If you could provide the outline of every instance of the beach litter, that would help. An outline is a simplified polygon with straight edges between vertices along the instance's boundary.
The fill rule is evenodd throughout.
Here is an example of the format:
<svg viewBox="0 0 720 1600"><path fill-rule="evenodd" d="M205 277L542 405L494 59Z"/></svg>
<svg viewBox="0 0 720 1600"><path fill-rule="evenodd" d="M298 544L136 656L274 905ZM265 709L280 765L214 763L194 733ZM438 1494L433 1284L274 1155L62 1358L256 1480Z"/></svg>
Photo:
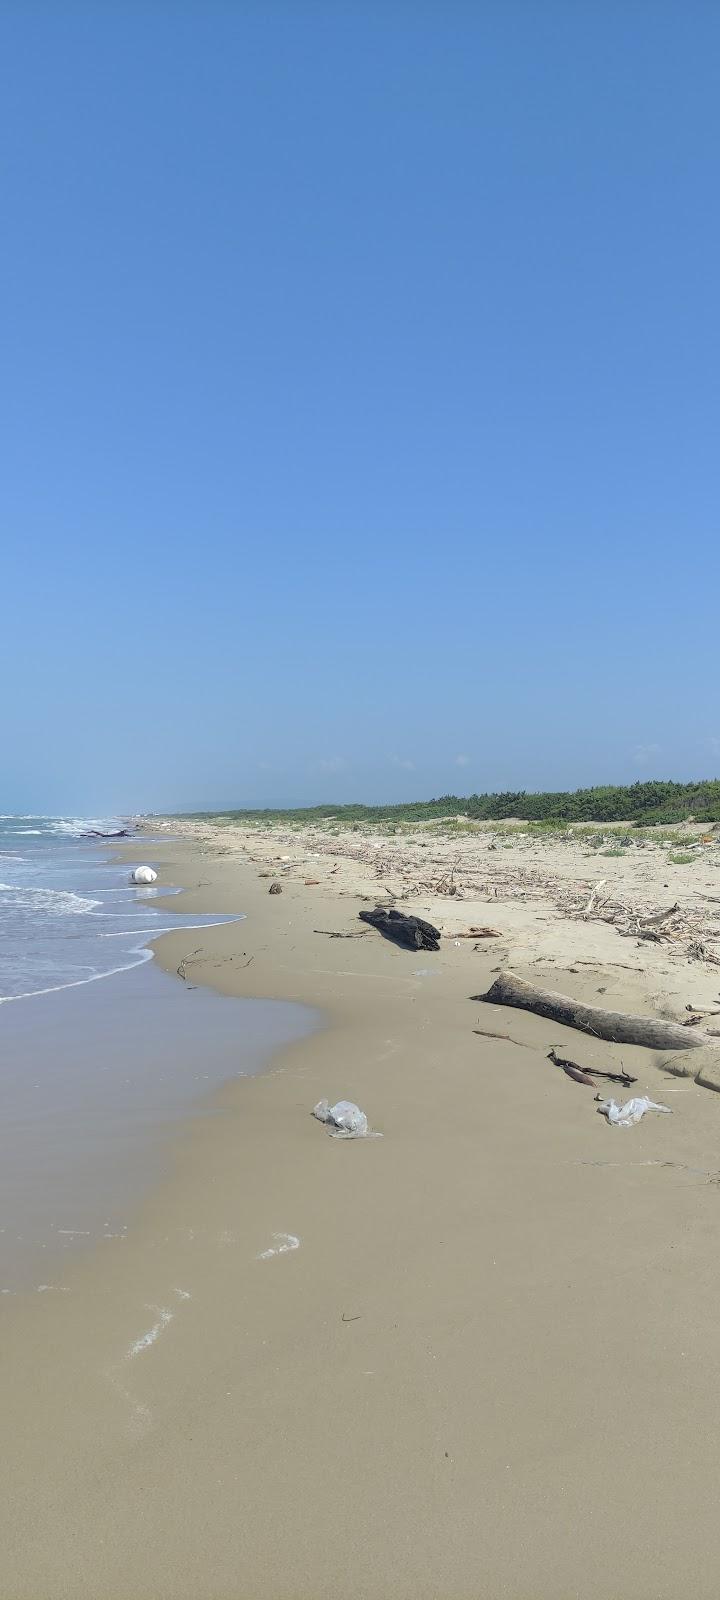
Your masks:
<svg viewBox="0 0 720 1600"><path fill-rule="evenodd" d="M131 875L133 882L140 884L153 884L157 879L158 874L153 868L148 865L142 865L135 868Z"/></svg>
<svg viewBox="0 0 720 1600"><path fill-rule="evenodd" d="M382 1137L381 1134L373 1133L369 1128L366 1114L354 1103L344 1100L338 1101L331 1107L327 1099L323 1099L313 1108L313 1116L326 1125L329 1133L335 1138L349 1138Z"/></svg>
<svg viewBox="0 0 720 1600"><path fill-rule="evenodd" d="M282 885L278 882L273 882L270 886L268 893L271 895L277 895L282 893Z"/></svg>
<svg viewBox="0 0 720 1600"><path fill-rule="evenodd" d="M606 1117L607 1122L613 1126L628 1127L638 1123L648 1111L671 1114L671 1108L652 1101L647 1096L631 1098L620 1107L615 1100L599 1100L597 1107L598 1112Z"/></svg>

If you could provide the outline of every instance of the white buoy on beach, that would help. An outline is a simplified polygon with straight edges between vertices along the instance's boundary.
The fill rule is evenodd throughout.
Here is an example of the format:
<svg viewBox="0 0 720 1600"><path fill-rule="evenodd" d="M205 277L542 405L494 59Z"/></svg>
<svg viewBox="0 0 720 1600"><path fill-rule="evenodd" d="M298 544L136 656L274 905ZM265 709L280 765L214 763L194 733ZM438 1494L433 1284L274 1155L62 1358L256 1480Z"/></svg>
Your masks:
<svg viewBox="0 0 720 1600"><path fill-rule="evenodd" d="M139 884L150 884L156 881L158 875L156 871L147 865L142 865L135 868L132 874L132 881Z"/></svg>

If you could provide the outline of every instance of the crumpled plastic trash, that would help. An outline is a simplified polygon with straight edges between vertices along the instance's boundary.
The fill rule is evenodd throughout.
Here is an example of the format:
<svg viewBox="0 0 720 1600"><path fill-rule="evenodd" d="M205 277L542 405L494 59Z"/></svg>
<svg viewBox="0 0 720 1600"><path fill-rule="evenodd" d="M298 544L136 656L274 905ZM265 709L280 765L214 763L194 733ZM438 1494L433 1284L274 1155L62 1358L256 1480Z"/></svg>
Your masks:
<svg viewBox="0 0 720 1600"><path fill-rule="evenodd" d="M647 1096L631 1098L620 1107L614 1099L599 1101L597 1108L598 1112L604 1115L609 1123L616 1126L627 1127L636 1124L649 1111L671 1114L671 1108L652 1101Z"/></svg>
<svg viewBox="0 0 720 1600"><path fill-rule="evenodd" d="M346 1138L381 1137L381 1135L372 1133L368 1128L367 1117L354 1102L340 1100L331 1107L327 1099L323 1099L314 1107L313 1116L328 1126L328 1133L335 1137Z"/></svg>
<svg viewBox="0 0 720 1600"><path fill-rule="evenodd" d="M156 881L158 874L154 869L147 865L142 865L135 868L132 874L132 881L139 884L150 884Z"/></svg>

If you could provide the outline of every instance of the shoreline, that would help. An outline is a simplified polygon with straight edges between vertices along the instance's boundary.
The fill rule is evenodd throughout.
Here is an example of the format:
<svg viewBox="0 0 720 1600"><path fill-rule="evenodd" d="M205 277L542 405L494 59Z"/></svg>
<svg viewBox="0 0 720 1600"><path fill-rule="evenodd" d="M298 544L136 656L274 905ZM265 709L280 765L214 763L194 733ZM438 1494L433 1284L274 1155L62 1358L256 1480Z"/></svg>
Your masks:
<svg viewBox="0 0 720 1600"><path fill-rule="evenodd" d="M149 943L169 931L181 933L191 945L224 919L209 915L185 917L178 907L179 888L170 885L166 915L154 895L132 890L123 864L111 862L104 840L97 851L82 851L78 872L84 879L92 871L95 906L101 909L100 933L84 937L83 955L109 967L75 981L68 976L28 993L10 995L0 1010L0 1035L4 1062L0 1154L3 1176L3 1204L0 1225L0 1302L7 1310L7 1297L66 1292L66 1277L79 1253L92 1251L131 1228L145 1197L164 1181L177 1135L194 1115L204 1116L211 1091L234 1077L263 1070L275 1048L309 1031L316 1021L306 1010L277 1002L223 1000L205 984L186 997L175 976L167 975ZM117 966L117 930L124 930L124 964ZM89 869L88 854L98 857Z"/></svg>
<svg viewBox="0 0 720 1600"><path fill-rule="evenodd" d="M487 985L499 955L444 941L438 954L401 951L373 934L346 943L312 930L356 931L358 906L374 882L354 862L341 895L288 848L267 851L291 856L280 896L269 897L260 845L208 854L208 841L185 838L152 848L164 875L183 885L182 910L225 910L240 897L247 921L208 928L197 950L181 931L161 936L158 964L229 993L299 1000L325 1012L322 1030L282 1050L259 1076L225 1084L179 1134L173 1172L146 1202L130 1236L75 1264L65 1293L10 1312L4 1398L11 1448L4 1463L8 1600L41 1593L122 1600L337 1600L469 1599L477 1593L604 1600L613 1592L670 1600L688 1584L699 1600L714 1596L720 1549L714 1506L718 1412L711 1355L720 1297L709 1271L716 1226L718 1095L659 1073L651 1052L600 1043L519 1011L486 1014L467 997ZM596 991L599 965L616 1002L652 1007L647 975L612 967L636 954L606 925L574 923L568 951L561 924L538 925L532 947L516 904L484 905L481 921L498 921L515 969L529 965L581 996ZM543 1059L554 1042L591 1065L631 1064L639 1085L676 1112L625 1131L607 1129L586 1088L572 1083ZM321 1096L356 1099L384 1139L343 1143L331 1139L310 1113ZM468 900L444 909L456 929L476 913ZM510 1034L517 1043L475 1037L476 1024ZM577 961L583 940L594 970L558 973ZM633 1541L607 1538L632 1513ZM545 936L561 959L548 965Z"/></svg>

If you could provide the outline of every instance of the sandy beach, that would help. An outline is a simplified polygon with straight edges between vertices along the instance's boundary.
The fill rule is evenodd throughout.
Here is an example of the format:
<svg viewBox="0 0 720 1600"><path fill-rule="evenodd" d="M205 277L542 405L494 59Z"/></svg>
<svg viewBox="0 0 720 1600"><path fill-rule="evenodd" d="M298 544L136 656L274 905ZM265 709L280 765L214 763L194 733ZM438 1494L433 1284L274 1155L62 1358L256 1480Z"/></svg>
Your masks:
<svg viewBox="0 0 720 1600"><path fill-rule="evenodd" d="M197 983L238 995L298 1001L323 1013L320 1030L276 1055L264 1075L227 1084L179 1133L171 1173L140 1208L126 1235L73 1263L57 1292L7 1302L3 1376L3 1594L10 1600L231 1600L337 1600L496 1600L665 1600L716 1596L720 1543L715 1507L720 1415L712 1356L720 1304L715 1258L720 1176L720 1095L660 1070L656 1053L599 1041L524 1012L474 1003L499 967L612 1009L682 1018L689 1004L712 1010L719 993L720 846L698 842L678 864L662 843L606 856L581 836L561 843L488 831L402 835L185 824L150 854L164 882L183 884L182 911L246 913L246 921L164 936L156 951L189 1006ZM629 1070L640 1093L671 1107L629 1129L612 1129L597 1112L593 1093L546 1060L552 1044L589 1069ZM358 921L357 911L388 893L444 931L439 952L400 950ZM334 1141L310 1113L320 1097L356 1099L382 1139ZM637 936L645 919L677 903L661 938ZM485 941L455 937L481 924L497 931Z"/></svg>

